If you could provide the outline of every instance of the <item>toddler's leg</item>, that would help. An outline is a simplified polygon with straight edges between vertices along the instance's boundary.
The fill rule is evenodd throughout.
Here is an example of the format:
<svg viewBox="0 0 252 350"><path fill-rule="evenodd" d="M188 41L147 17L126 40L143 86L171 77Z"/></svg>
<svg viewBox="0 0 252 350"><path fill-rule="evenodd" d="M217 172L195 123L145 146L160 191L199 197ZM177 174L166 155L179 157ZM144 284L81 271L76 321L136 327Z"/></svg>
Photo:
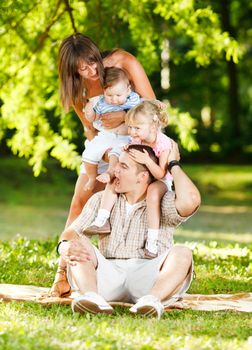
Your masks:
<svg viewBox="0 0 252 350"><path fill-rule="evenodd" d="M107 184L102 197L100 209L99 208L98 213L95 219L91 224L91 225L84 230L85 235L100 234L106 234L110 233L111 229L111 228L109 220L110 214L116 200L117 195L115 193L113 184Z"/></svg>
<svg viewBox="0 0 252 350"><path fill-rule="evenodd" d="M167 186L163 182L159 181L156 181L149 185L147 192L147 216L148 226L147 239L145 249L145 254L146 258L152 258L157 256L158 252L158 238L160 222L160 218L161 212L160 203L163 196L167 190Z"/></svg>
<svg viewBox="0 0 252 350"><path fill-rule="evenodd" d="M87 162L84 162L85 167L87 176L88 176L88 181L85 186L84 189L86 191L92 191L94 189L96 181L97 173L97 166L96 164L92 164Z"/></svg>

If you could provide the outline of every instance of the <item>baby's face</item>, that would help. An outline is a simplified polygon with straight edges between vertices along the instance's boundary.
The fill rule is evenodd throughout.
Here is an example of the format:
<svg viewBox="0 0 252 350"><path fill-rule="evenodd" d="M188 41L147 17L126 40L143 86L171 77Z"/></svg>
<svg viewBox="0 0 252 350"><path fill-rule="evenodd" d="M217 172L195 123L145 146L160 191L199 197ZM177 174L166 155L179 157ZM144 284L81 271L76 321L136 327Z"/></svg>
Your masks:
<svg viewBox="0 0 252 350"><path fill-rule="evenodd" d="M123 81L122 81L117 83L112 86L105 89L104 92L105 101L109 104L114 105L121 105L125 103L127 98L127 97L131 91L130 85L127 82Z"/></svg>

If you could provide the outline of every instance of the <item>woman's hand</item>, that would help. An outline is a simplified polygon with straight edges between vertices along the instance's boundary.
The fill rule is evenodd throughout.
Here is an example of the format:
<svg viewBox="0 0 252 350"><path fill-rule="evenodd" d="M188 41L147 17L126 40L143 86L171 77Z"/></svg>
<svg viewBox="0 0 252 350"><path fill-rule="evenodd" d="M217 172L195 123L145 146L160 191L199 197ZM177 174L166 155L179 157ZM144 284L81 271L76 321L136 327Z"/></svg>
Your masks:
<svg viewBox="0 0 252 350"><path fill-rule="evenodd" d="M115 128L117 127L124 122L125 118L125 111L117 111L119 112L114 112L106 113L100 116L100 119L102 122L103 127L108 128Z"/></svg>
<svg viewBox="0 0 252 350"><path fill-rule="evenodd" d="M167 105L163 102L159 100L154 100L154 102L160 110L166 109L167 107Z"/></svg>
<svg viewBox="0 0 252 350"><path fill-rule="evenodd" d="M82 239L75 239L68 241L60 243L59 252L61 256L65 261L66 263L71 265L73 266L77 264L77 263L84 262L92 260L91 259L90 253L88 252Z"/></svg>

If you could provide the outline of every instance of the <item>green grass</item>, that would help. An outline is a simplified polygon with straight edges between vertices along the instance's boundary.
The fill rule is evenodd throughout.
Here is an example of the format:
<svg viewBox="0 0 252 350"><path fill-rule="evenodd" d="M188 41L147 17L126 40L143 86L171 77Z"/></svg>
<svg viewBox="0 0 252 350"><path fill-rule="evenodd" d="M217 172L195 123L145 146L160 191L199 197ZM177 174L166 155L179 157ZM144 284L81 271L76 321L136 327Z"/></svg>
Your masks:
<svg viewBox="0 0 252 350"><path fill-rule="evenodd" d="M251 314L230 312L173 311L165 314L161 321L131 316L127 310L117 308L114 316L85 316L73 315L69 307L56 305L48 308L37 304L12 302L0 304L0 349L108 349L139 349L143 350L158 349L172 350L183 349L250 349L252 330ZM196 277L189 291L191 293L230 293L252 291L252 244L251 240L252 188L252 166L199 166L191 165L184 167L197 183L202 192L202 206L194 217L179 228L175 236L175 243L182 243L194 248L194 254ZM49 287L52 283L57 262L55 251L57 236L63 228L73 190L76 175L61 169L51 161L48 172L36 180L22 159L2 159L0 165L0 283L29 284Z"/></svg>
<svg viewBox="0 0 252 350"><path fill-rule="evenodd" d="M8 239L13 238L16 234L20 234L29 238L48 238L60 234L64 227L77 175L70 171L61 169L56 163L51 161L48 164L48 171L37 178L34 177L31 169L24 159L14 158L1 159L0 168L0 239Z"/></svg>

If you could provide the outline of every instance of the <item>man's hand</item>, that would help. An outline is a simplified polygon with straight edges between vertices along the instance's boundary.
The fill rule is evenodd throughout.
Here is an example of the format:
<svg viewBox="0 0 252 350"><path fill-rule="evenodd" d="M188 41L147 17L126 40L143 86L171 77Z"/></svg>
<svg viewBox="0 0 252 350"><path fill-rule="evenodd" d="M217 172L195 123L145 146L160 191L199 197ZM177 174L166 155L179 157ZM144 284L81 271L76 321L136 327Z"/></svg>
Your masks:
<svg viewBox="0 0 252 350"><path fill-rule="evenodd" d="M144 153L140 151L133 149L131 149L130 148L129 153L130 158L137 162L141 164L143 164L147 165L151 159L147 151L145 150L144 149Z"/></svg>
<svg viewBox="0 0 252 350"><path fill-rule="evenodd" d="M180 158L180 154L179 150L178 145L175 141L171 139L171 149L169 153L167 158L167 162L168 164L173 160L178 160L179 162Z"/></svg>
<svg viewBox="0 0 252 350"><path fill-rule="evenodd" d="M108 128L115 128L117 127L124 122L125 116L125 111L117 111L119 112L114 112L102 114L100 117L100 119L102 122L103 127Z"/></svg>
<svg viewBox="0 0 252 350"><path fill-rule="evenodd" d="M84 262L92 260L89 253L85 247L85 245L84 241L80 238L81 239L75 239L65 242L60 243L59 252L61 256L65 261L66 263L71 265L73 266L80 262Z"/></svg>

